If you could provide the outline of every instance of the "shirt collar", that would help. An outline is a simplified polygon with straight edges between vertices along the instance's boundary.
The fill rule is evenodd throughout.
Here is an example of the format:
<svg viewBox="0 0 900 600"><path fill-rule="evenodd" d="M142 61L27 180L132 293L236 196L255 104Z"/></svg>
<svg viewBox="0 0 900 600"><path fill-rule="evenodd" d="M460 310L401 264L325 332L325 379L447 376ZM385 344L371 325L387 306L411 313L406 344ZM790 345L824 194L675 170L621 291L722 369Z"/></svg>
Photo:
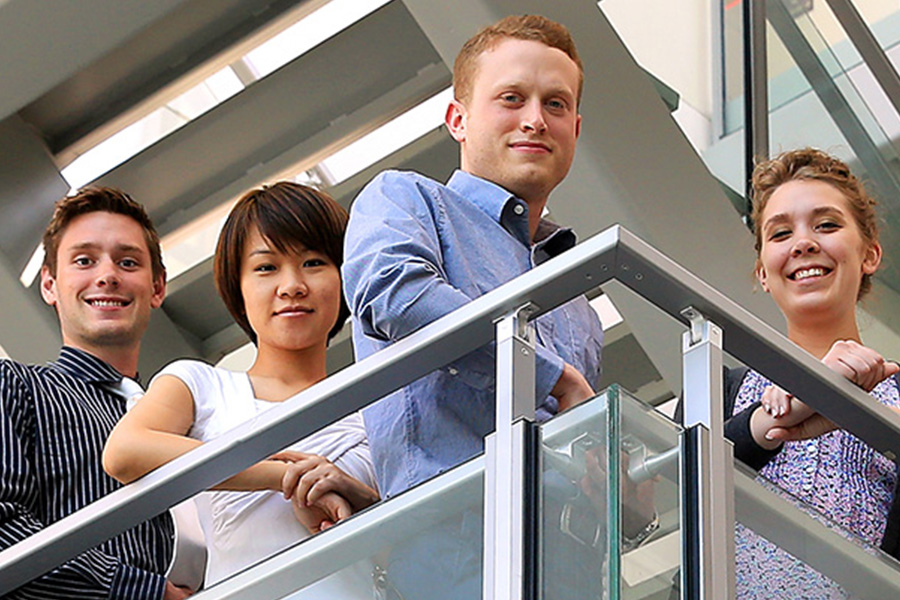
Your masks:
<svg viewBox="0 0 900 600"><path fill-rule="evenodd" d="M499 222L505 207L511 200L519 200L507 190L494 183L460 170L456 170L448 181L447 186L477 206L484 212Z"/></svg>
<svg viewBox="0 0 900 600"><path fill-rule="evenodd" d="M535 244L529 239L528 218L528 207L526 203L502 187L494 183L460 170L455 170L446 186L459 194L498 222L512 235L529 247L534 245L536 252L536 263L540 263L573 247L577 241L574 232L545 219L540 220L535 236ZM517 203L525 208L521 215L515 215L513 208Z"/></svg>
<svg viewBox="0 0 900 600"><path fill-rule="evenodd" d="M448 182L446 186L459 194L503 226L509 233L518 239L526 246L531 246L528 227L528 206L525 202L499 185L466 172L457 169ZM518 205L524 208L520 214L516 214L513 208Z"/></svg>
<svg viewBox="0 0 900 600"><path fill-rule="evenodd" d="M56 362L52 364L60 370L72 376L91 383L118 383L124 376L107 363L87 352L73 347L63 346Z"/></svg>

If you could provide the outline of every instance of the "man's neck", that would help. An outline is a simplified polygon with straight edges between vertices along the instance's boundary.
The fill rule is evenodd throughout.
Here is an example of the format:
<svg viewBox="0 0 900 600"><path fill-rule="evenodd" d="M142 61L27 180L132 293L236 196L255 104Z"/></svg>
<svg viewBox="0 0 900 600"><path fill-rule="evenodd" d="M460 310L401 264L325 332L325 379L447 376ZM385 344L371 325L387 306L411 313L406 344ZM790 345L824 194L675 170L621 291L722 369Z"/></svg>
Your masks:
<svg viewBox="0 0 900 600"><path fill-rule="evenodd" d="M529 227L530 241L534 242L536 233L541 220L545 205L546 205L546 198L542 201L536 202L525 201L528 206Z"/></svg>
<svg viewBox="0 0 900 600"><path fill-rule="evenodd" d="M106 346L98 347L75 343L69 340L64 340L65 345L85 352L103 361L115 369L124 376L134 378L138 372L139 347L128 347Z"/></svg>

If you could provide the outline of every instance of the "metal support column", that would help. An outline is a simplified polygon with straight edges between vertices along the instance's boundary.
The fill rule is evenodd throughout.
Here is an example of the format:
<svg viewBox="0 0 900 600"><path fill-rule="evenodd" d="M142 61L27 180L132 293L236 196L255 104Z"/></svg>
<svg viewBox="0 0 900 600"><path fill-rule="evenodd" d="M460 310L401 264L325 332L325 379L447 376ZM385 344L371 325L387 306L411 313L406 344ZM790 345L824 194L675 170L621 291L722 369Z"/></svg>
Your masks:
<svg viewBox="0 0 900 600"><path fill-rule="evenodd" d="M704 600L733 599L735 591L734 566L734 500L730 492L733 488L733 447L724 439L722 385L722 330L692 307L681 312L690 321L690 329L683 337L684 382L683 389L685 438L684 442L683 521L685 529L682 588L688 598Z"/></svg>
<svg viewBox="0 0 900 600"><path fill-rule="evenodd" d="M826 0L832 11L874 77L898 114L900 114L900 76L862 16L851 0Z"/></svg>
<svg viewBox="0 0 900 600"><path fill-rule="evenodd" d="M744 81L745 85L744 104L745 126L745 197L750 199L750 179L757 159L767 159L769 154L768 101L768 89L766 23L766 0L745 0L743 4L744 48ZM752 209L748 199L747 216Z"/></svg>
<svg viewBox="0 0 900 600"><path fill-rule="evenodd" d="M531 600L536 597L538 576L536 538L536 511L537 439L534 421L535 405L535 352L533 327L528 320L535 308L529 303L513 312L496 323L497 376L496 381L496 431L486 439L485 459L484 550L484 570L483 599L488 600Z"/></svg>

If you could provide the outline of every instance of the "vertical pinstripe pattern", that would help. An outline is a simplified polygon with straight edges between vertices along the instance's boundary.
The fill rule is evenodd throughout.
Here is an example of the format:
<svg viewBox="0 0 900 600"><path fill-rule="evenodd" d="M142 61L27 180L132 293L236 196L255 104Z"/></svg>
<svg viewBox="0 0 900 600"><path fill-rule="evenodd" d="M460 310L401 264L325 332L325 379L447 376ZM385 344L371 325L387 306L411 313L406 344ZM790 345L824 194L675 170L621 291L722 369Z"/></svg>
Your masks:
<svg viewBox="0 0 900 600"><path fill-rule="evenodd" d="M0 549L4 549L120 487L118 483L102 471L101 457L105 440L125 410L125 401L104 387L122 377L117 371L99 359L77 349L63 347L57 362L42 366L28 366L9 360L0 360L0 529ZM167 513L144 523L102 544L7 596L15 599L98 598L138 600L162 598L165 582L162 576L171 558L173 545L173 524Z"/></svg>

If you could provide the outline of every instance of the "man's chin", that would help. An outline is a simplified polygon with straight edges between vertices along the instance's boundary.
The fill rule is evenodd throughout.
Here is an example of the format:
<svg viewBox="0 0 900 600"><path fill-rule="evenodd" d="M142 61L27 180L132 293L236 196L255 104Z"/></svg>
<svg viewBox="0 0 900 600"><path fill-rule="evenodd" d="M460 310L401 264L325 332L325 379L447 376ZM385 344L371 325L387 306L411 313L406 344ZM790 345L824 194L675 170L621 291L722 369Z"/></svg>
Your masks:
<svg viewBox="0 0 900 600"><path fill-rule="evenodd" d="M139 342L143 334L143 328L139 328L134 324L116 324L115 326L99 327L85 333L83 337L88 342L97 347L127 347Z"/></svg>

